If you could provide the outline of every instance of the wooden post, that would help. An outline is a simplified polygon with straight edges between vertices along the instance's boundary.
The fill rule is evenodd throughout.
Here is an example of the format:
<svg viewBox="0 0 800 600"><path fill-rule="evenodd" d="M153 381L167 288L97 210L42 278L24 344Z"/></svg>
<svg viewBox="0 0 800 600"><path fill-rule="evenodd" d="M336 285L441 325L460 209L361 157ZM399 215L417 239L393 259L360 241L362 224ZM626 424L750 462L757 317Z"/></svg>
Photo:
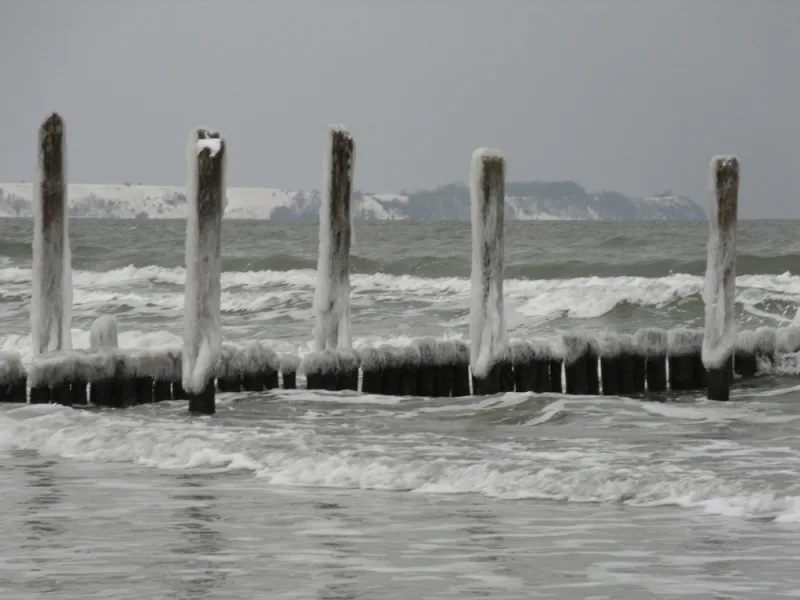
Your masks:
<svg viewBox="0 0 800 600"><path fill-rule="evenodd" d="M635 337L639 355L645 357L645 370L647 390L651 392L663 392L667 390L667 334L665 330L658 328L646 328L638 331Z"/></svg>
<svg viewBox="0 0 800 600"><path fill-rule="evenodd" d="M372 347L360 350L362 377L362 384L361 392L369 394L382 394L384 387L384 376L385 360L383 351Z"/></svg>
<svg viewBox="0 0 800 600"><path fill-rule="evenodd" d="M672 391L681 391L699 389L702 378L697 372L698 361L695 359L702 349L702 331L678 328L667 331L667 337L669 376L669 386Z"/></svg>
<svg viewBox="0 0 800 600"><path fill-rule="evenodd" d="M617 361L619 368L618 376L619 382L619 395L632 395L644 391L644 358L637 356L637 349L634 336L630 334L621 334L617 336L620 346L620 350ZM641 360L641 368L636 367L639 360ZM638 383L641 378L641 384Z"/></svg>
<svg viewBox="0 0 800 600"><path fill-rule="evenodd" d="M746 330L737 332L737 336L734 354L734 370L736 374L744 378L754 377L757 373L758 369L758 361L756 355L755 349L757 345L757 332L750 330Z"/></svg>
<svg viewBox="0 0 800 600"><path fill-rule="evenodd" d="M34 224L32 262L31 332L33 357L46 352L71 349L71 263L68 233L67 183L66 166L66 136L64 120L55 112L45 120L39 129L38 144L38 167L33 201Z"/></svg>
<svg viewBox="0 0 800 600"><path fill-rule="evenodd" d="M182 370L182 386L189 396L189 409L191 413L211 414L215 412L214 374L216 365L221 353L220 299L221 295L221 226L225 203L226 144L218 133L199 127L190 135L188 151L188 165L187 200L189 207L187 222L185 306Z"/></svg>
<svg viewBox="0 0 800 600"><path fill-rule="evenodd" d="M710 169L709 235L707 250L707 264L703 297L705 308L705 330L702 352L702 360L708 372L708 398L712 400L729 400L732 375L732 359L736 338L736 329L734 308L736 277L736 236L740 171L738 159L732 156L719 156L712 159Z"/></svg>
<svg viewBox="0 0 800 600"><path fill-rule="evenodd" d="M338 358L339 370L337 385L337 390L343 390L358 391L358 379L360 360L360 356L355 350L348 348L342 348L337 351Z"/></svg>
<svg viewBox="0 0 800 600"><path fill-rule="evenodd" d="M349 264L349 255L351 243L351 192L353 177L355 153L354 139L342 125L329 127L329 138L325 156L325 166L320 213L319 242L316 291L314 305L316 324L314 333L316 350L350 348L352 344L349 297L350 293Z"/></svg>
<svg viewBox="0 0 800 600"><path fill-rule="evenodd" d="M566 389L567 394L576 395L585 395L589 393L589 388L587 378L588 369L587 364L588 343L586 337L580 334L566 334L561 337L562 347L561 356L564 362Z"/></svg>
<svg viewBox="0 0 800 600"><path fill-rule="evenodd" d="M284 389L296 389L296 374L300 364L300 360L297 355L284 353L279 355L279 365L283 388ZM357 388L358 373L356 370L356 390Z"/></svg>
<svg viewBox="0 0 800 600"><path fill-rule="evenodd" d="M0 403L25 403L27 400L27 388L26 373L22 363L21 356L18 352L0 352Z"/></svg>
<svg viewBox="0 0 800 600"><path fill-rule="evenodd" d="M474 394L490 394L501 391L501 368L495 368L506 356L506 336L503 306L504 250L504 208L505 160L500 150L480 148L473 153L471 164L470 179L472 234L472 255L470 329L471 352L470 364L475 384Z"/></svg>
<svg viewBox="0 0 800 600"><path fill-rule="evenodd" d="M619 395L621 391L620 380L620 357L622 350L621 344L617 336L608 332L603 332L597 337L598 354L600 359L602 390L602 394L608 396L614 396Z"/></svg>
<svg viewBox="0 0 800 600"><path fill-rule="evenodd" d="M437 343L435 339L431 337L424 337L424 338L413 340L412 343L418 349L420 357L419 365L417 369L417 395L424 397L434 397L436 389L436 361Z"/></svg>
<svg viewBox="0 0 800 600"><path fill-rule="evenodd" d="M534 352L533 370L534 370L532 391L536 393L547 393L552 391L551 380L551 361L552 351L551 344L546 340L538 339L531 342ZM560 370L559 372L559 383L560 381Z"/></svg>
<svg viewBox="0 0 800 600"><path fill-rule="evenodd" d="M418 394L419 374L419 370L421 358L420 348L414 344L410 344L403 348L404 366L403 372L402 391L402 396L415 396Z"/></svg>
<svg viewBox="0 0 800 600"><path fill-rule="evenodd" d="M516 392L530 392L534 390L534 383L536 375L535 368L535 355L533 345L526 341L518 341L511 343L509 347L513 366Z"/></svg>
<svg viewBox="0 0 800 600"><path fill-rule="evenodd" d="M454 360L454 379L452 393L452 397L460 397L469 396L471 391L470 384L470 373L469 369L470 349L468 344L462 340L455 340L454 342L456 349L456 356Z"/></svg>
<svg viewBox="0 0 800 600"><path fill-rule="evenodd" d="M588 345L586 356L586 366L587 370L586 377L588 389L588 394L593 395L600 395L600 381L599 358L599 345L597 339L591 337L587 339Z"/></svg>
<svg viewBox="0 0 800 600"><path fill-rule="evenodd" d="M382 394L392 396L403 396L403 381L405 357L405 353L403 349L384 344L379 347L379 351L383 353L384 363L383 386Z"/></svg>

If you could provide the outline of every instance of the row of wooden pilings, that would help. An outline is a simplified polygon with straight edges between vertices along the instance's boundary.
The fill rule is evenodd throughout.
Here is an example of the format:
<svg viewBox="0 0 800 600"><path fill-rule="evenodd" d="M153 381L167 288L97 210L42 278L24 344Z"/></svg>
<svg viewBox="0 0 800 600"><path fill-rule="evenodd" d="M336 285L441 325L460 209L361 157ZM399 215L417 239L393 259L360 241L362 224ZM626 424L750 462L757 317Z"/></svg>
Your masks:
<svg viewBox="0 0 800 600"><path fill-rule="evenodd" d="M418 339L405 346L384 345L357 350L343 349L307 353L303 358L273 351L267 344L253 341L241 345L226 343L214 374L216 392L261 392L276 389L297 389L297 371L305 373L307 390L354 391L375 394L403 396L454 397L511 392L560 393L586 395L634 396L645 393L694 391L706 388L708 375L701 358L702 338L701 330L647 328L632 334L601 333L597 336L568 334L537 340L512 342L503 360L497 363L489 377L477 380L470 375L468 344L461 340ZM18 354L0 352L0 402L26 402L30 386L30 402L119 407L190 398L182 386L182 350L180 345L141 349L119 349L114 344L93 344L91 349L52 352L38 356L27 373ZM739 332L732 367L741 378L755 377L759 370L774 365L780 355L800 352L800 328L793 327L777 329L765 327ZM102 316L102 324L116 329L116 321ZM210 390L205 390L206 397L214 397Z"/></svg>
<svg viewBox="0 0 800 600"><path fill-rule="evenodd" d="M715 157L711 163L707 268L704 292L705 326L702 332L642 330L635 337L609 334L595 338L569 333L548 344L534 341L509 344L503 309L505 158L499 150L481 148L474 152L470 167L472 230L472 262L469 343L421 340L404 349L381 347L356 352L353 347L350 302L349 258L351 238L351 198L356 142L343 126L331 126L326 147L320 221L313 353L303 359L309 388L357 389L358 373L362 374L362 391L376 393L407 393L435 396L494 393L504 391L561 391L563 367L567 393L631 393L666 390L669 382L674 390L707 388L709 399L728 400L733 374L737 335L734 316L736 218L740 167L735 157ZM220 376L219 369L229 363L220 325L221 223L225 205L226 145L220 134L204 127L192 131L187 148L187 239L183 344L179 348L144 355L101 346L82 353L71 350L71 268L68 230L65 126L61 117L53 113L39 129L37 181L35 186L33 256L31 401L60 401L65 381L81 395L86 383L128 379L154 382L141 384L143 398L165 398L168 379L172 397L186 395L191 412L207 414L215 412L215 390L232 384L231 377ZM115 385L108 387L106 404L123 405L132 394ZM266 355L250 348L258 356L265 373L282 372ZM16 358L5 356L6 372L17 372ZM747 360L739 361L742 372L753 371ZM681 353L669 352L671 334L674 348L683 347ZM278 387L273 374L268 385ZM295 356L286 365L300 362Z"/></svg>

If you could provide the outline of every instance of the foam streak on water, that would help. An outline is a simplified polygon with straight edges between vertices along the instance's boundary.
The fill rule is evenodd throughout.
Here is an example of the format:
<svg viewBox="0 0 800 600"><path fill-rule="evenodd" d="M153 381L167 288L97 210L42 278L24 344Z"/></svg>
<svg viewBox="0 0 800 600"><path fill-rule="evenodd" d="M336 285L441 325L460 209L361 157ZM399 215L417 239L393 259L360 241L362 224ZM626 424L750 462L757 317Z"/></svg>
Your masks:
<svg viewBox="0 0 800 600"><path fill-rule="evenodd" d="M712 403L698 394L648 400L524 394L437 400L304 391L220 395L215 417L190 417L182 401L122 410L76 410L46 406L0 406L0 486L3 490L3 518L0 522L0 593L3 598L425 598L789 598L800 588L796 565L800 542L800 405L798 356L788 356L755 380L736 385L730 404ZM582 224L532 224L523 229L514 224L507 233L509 276L505 289L512 337L526 337L564 328L633 330L642 325L684 326L700 324L702 275L694 255L703 256L703 226ZM469 228L462 224L363 225L353 263L353 324L358 343L467 333ZM119 318L121 346L143 346L175 341L180 333L183 277L181 224L76 223L74 346L87 346L89 324L98 314L113 313ZM226 230L222 287L223 329L227 337L273 340L278 349L307 350L311 341L315 226L259 223ZM800 296L800 276L784 257L799 256L792 228L744 223L740 243L748 268L737 269L737 319L740 326L777 325L792 317ZM29 355L26 312L31 282L25 223L6 221L0 269L4 329L0 343Z"/></svg>

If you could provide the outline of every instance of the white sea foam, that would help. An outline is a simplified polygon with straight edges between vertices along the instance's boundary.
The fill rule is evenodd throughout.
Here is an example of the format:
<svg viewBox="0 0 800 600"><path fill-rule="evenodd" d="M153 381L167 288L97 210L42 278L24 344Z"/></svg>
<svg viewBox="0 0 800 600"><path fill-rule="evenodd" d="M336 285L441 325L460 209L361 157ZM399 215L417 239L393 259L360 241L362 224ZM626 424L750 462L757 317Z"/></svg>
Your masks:
<svg viewBox="0 0 800 600"><path fill-rule="evenodd" d="M249 471L266 484L412 491L427 494L467 493L507 499L542 499L575 502L627 504L643 507L670 505L688 507L726 516L769 518L786 522L800 521L800 503L795 493L750 479L751 469L710 471L696 460L700 457L758 460L752 449L724 439L691 448L683 447L673 453L670 462L645 460L636 446L587 444L554 448L486 442L471 447L468 453L444 439L413 433L362 439L361 443L373 446L369 453L354 452L348 447L338 447L333 438L295 425L284 428L228 428L178 421L144 421L141 417L109 413L91 413L56 407L29 406L0 410L0 450L16 448L81 460L124 462L165 470L208 469ZM528 400L528 394L508 394L477 410L498 410L496 401L512 407ZM800 458L776 447L769 452L779 452L787 465L796 465ZM567 408L563 400L550 408L548 419ZM769 468L763 457L760 468Z"/></svg>
<svg viewBox="0 0 800 600"><path fill-rule="evenodd" d="M595 318L605 314L624 303L661 309L689 298L700 299L703 286L702 277L682 274L656 278L632 277L591 277L543 280L506 279L504 283L505 305L526 319L546 319L558 317ZM183 291L175 287L185 285L185 270L181 268L145 267L129 267L103 272L77 271L73 273L76 306L131 306L144 311L157 310L182 311ZM312 270L222 272L221 311L231 313L259 312L269 308L294 305L303 297L309 305L313 296L316 275L313 269ZM399 276L378 273L351 275L351 297L353 302L370 301L423 300L435 305L462 304L469 299L470 281L465 278L426 278L407 275ZM746 312L759 313L756 305L766 302L800 303L800 276L785 273L778 275L746 275L737 277L736 301ZM0 268L0 284L18 284L20 293L29 295L30 270L16 267ZM138 282L162 286L143 295L130 287Z"/></svg>

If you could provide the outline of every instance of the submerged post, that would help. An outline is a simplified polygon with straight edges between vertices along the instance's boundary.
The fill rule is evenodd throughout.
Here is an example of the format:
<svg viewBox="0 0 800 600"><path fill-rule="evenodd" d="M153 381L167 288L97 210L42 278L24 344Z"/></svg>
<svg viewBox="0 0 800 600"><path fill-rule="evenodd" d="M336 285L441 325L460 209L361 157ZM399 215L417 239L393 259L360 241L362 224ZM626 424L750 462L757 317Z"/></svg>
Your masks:
<svg viewBox="0 0 800 600"><path fill-rule="evenodd" d="M475 384L475 395L496 393L500 391L500 370L497 364L506 357L506 337L503 302L504 250L504 200L505 160L500 150L481 148L472 153L470 184L472 229L472 259L470 325L470 340L471 344L470 363Z"/></svg>
<svg viewBox="0 0 800 600"><path fill-rule="evenodd" d="M187 198L188 206L186 250L186 272L182 366L182 386L189 396L189 410L194 413L211 414L215 413L215 393L214 380L215 368L222 349L220 316L221 288L221 226L225 203L225 189L226 145L218 133L204 128L199 128L190 134L187 157L188 165Z"/></svg>
<svg viewBox="0 0 800 600"><path fill-rule="evenodd" d="M38 166L35 185L33 207L34 229L33 233L31 318L32 352L34 357L46 352L71 348L71 265L68 226L65 124L58 114L53 113L40 126L38 138Z"/></svg>
<svg viewBox="0 0 800 600"><path fill-rule="evenodd" d="M732 357L736 341L734 305L736 278L736 234L738 203L739 169L738 159L733 156L720 156L712 158L710 170L709 237L707 249L707 265L703 298L705 306L705 331L702 350L702 360L707 370L708 399L728 401L732 375Z"/></svg>
<svg viewBox="0 0 800 600"><path fill-rule="evenodd" d="M317 272L317 284L314 303L316 321L315 328L315 348L318 352L325 349L350 348L352 344L349 297L350 293L349 256L351 241L351 192L354 168L355 148L353 137L343 126L337 125L329 127L329 137L325 155L324 179L320 212L319 242Z"/></svg>

